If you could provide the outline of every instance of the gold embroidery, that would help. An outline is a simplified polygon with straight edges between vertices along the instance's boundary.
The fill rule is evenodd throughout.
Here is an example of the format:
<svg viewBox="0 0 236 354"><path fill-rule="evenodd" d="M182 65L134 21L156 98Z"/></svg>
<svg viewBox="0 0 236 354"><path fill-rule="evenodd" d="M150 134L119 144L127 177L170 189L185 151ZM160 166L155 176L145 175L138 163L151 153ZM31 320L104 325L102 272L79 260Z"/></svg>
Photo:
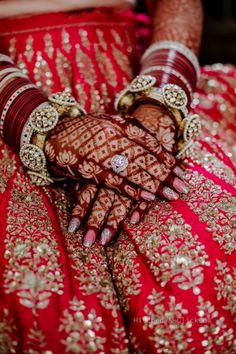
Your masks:
<svg viewBox="0 0 236 354"><path fill-rule="evenodd" d="M18 68L22 71L23 74L28 75L29 73L26 63L24 62L22 54L19 54L18 58L17 63Z"/></svg>
<svg viewBox="0 0 236 354"><path fill-rule="evenodd" d="M91 353L99 350L99 352L104 351L104 344L106 340L105 335L102 338L101 334L105 329L105 327L100 316L97 316L96 311L92 308L86 316L85 313L86 307L83 300L79 301L75 297L70 303L69 309L64 311L63 315L59 329L67 337L61 341L65 346L67 352L85 354ZM100 333L98 336L98 331Z"/></svg>
<svg viewBox="0 0 236 354"><path fill-rule="evenodd" d="M117 85L117 75L115 70L108 56L107 57L107 53L103 52L99 49L98 45L96 45L94 46L95 50L95 53L99 68L103 76L112 87L116 87Z"/></svg>
<svg viewBox="0 0 236 354"><path fill-rule="evenodd" d="M236 229L235 225L236 205L236 199L231 194L226 191L222 191L221 187L217 185L212 181L208 179L194 171L193 174L188 176L190 185L193 186L194 193L191 193L187 196L183 196L189 206L199 218L199 220L207 225L207 230L211 232L215 241L218 242L222 250L226 254L230 254L236 250Z"/></svg>
<svg viewBox="0 0 236 354"><path fill-rule="evenodd" d="M75 45L76 49L76 60L77 66L83 77L84 81L90 85L94 85L97 80L97 77L94 66L91 60L87 54L83 51L82 50L79 44L77 44Z"/></svg>
<svg viewBox="0 0 236 354"><path fill-rule="evenodd" d="M197 301L199 302L197 314L199 318L199 322L200 324L199 329L199 333L202 335L203 339L201 342L201 344L204 349L204 353L216 353L233 354L236 350L236 339L234 339L233 329L228 327L225 323L225 318L219 314L214 305L209 301L204 302L203 298L199 296Z"/></svg>
<svg viewBox="0 0 236 354"><path fill-rule="evenodd" d="M9 151L7 147L5 147L1 152L2 155L0 159L0 172L1 170L0 179L0 193L2 193L6 190L8 181L13 174L16 169L16 162L14 156L10 156L9 153Z"/></svg>
<svg viewBox="0 0 236 354"><path fill-rule="evenodd" d="M32 35L29 35L26 40L26 45L24 54L28 61L29 62L31 62L34 52L33 49L33 45L34 39Z"/></svg>
<svg viewBox="0 0 236 354"><path fill-rule="evenodd" d="M202 284L204 277L203 271L205 266L210 265L204 246L198 240L198 236L192 234L191 226L185 222L181 215L176 212L168 202L159 202L153 211L148 213L147 220L149 226L147 231L145 225L140 225L135 228L136 232L135 241L139 247L139 251L147 256L147 262L155 277L156 281L160 281L160 284L163 288L170 280L177 284L180 289L185 290L192 289L194 294L200 294L200 289L199 285Z"/></svg>
<svg viewBox="0 0 236 354"><path fill-rule="evenodd" d="M91 86L90 91L90 99L91 109L92 113L94 110L95 112L100 111L104 111L104 102L101 98L99 91L94 88L94 86Z"/></svg>
<svg viewBox="0 0 236 354"><path fill-rule="evenodd" d="M11 198L7 210L7 231L5 243L6 247L4 257L7 261L4 276L4 287L7 294L16 292L22 305L32 309L32 312L36 315L38 310L46 308L49 304L50 298L53 293L60 295L63 293L63 285L61 269L58 263L59 250L56 242L53 236L53 229L45 206L37 189L34 189L18 174L15 179L11 193Z"/></svg>
<svg viewBox="0 0 236 354"><path fill-rule="evenodd" d="M113 44L111 44L112 50L113 55L121 70L125 73L129 80L130 79L131 79L133 75L132 69L128 56L126 55L119 49Z"/></svg>
<svg viewBox="0 0 236 354"><path fill-rule="evenodd" d="M52 87L53 83L52 78L52 73L49 66L47 62L43 57L41 52L39 50L37 53L35 66L33 71L34 73L34 79L36 83L36 84L39 88L43 89L46 94L51 94Z"/></svg>
<svg viewBox="0 0 236 354"><path fill-rule="evenodd" d="M121 47L123 47L125 45L123 40L122 39L120 35L117 31L117 30L112 29L111 32L112 35L114 39L115 43Z"/></svg>
<svg viewBox="0 0 236 354"><path fill-rule="evenodd" d="M127 348L129 342L127 338L126 337L126 333L124 327L119 325L119 323L117 319L115 319L114 324L114 326L111 332L111 339L112 345L110 349L110 353L115 354L128 354L130 353L128 349ZM123 343L125 344L121 347L120 344Z"/></svg>
<svg viewBox="0 0 236 354"><path fill-rule="evenodd" d="M194 145L193 152L192 151L193 158L192 158L195 163L199 164L204 167L207 171L214 174L219 178L226 181L229 184L236 187L235 175L233 170L222 161L224 160L219 159L215 154L215 153L210 152L203 146L202 146L201 142L199 142ZM211 147L216 149L218 154L219 154L219 149L217 149L217 145L212 140L211 143ZM190 161L190 167L191 165L191 159Z"/></svg>
<svg viewBox="0 0 236 354"><path fill-rule="evenodd" d="M9 40L9 54L13 61L15 60L16 54L16 39L17 38L13 37Z"/></svg>
<svg viewBox="0 0 236 354"><path fill-rule="evenodd" d="M226 262L221 262L220 260L216 260L217 265L215 269L216 269L216 275L214 278L214 280L216 284L215 290L217 291L217 299L219 300L223 299L226 301L227 305L223 306L224 309L230 311L235 322L236 320L236 283L235 278L236 280L236 268L231 269L228 267Z"/></svg>
<svg viewBox="0 0 236 354"><path fill-rule="evenodd" d="M72 86L72 67L70 61L63 55L59 49L57 49L56 62L56 67L58 75L59 78L63 89L67 87L71 88Z"/></svg>
<svg viewBox="0 0 236 354"><path fill-rule="evenodd" d="M45 336L44 336L42 331L39 327L37 322L33 322L33 327L29 329L29 332L27 336L27 345L29 349L24 353L29 354L42 354L40 353L47 354L54 354L50 351L44 349L46 349L46 345Z"/></svg>
<svg viewBox="0 0 236 354"><path fill-rule="evenodd" d="M88 33L87 31L83 29L79 29L79 34L81 41L82 45L87 49L90 49L90 42L88 38Z"/></svg>
<svg viewBox="0 0 236 354"><path fill-rule="evenodd" d="M109 247L107 251L109 259L109 262L113 271L113 278L117 287L118 292L121 305L124 311L129 311L129 303L131 295L138 295L141 291L142 284L140 280L141 275L139 269L140 265L137 260L137 254L134 247L133 243L130 241L125 233L122 233L119 238L114 244Z"/></svg>
<svg viewBox="0 0 236 354"><path fill-rule="evenodd" d="M190 329L192 326L192 322L188 318L188 310L183 308L182 304L176 302L176 298L173 296L169 297L168 307L166 308L163 302L166 301L166 295L162 292L157 292L154 288L152 292L148 297L148 303L144 307L145 314L142 319L143 323L143 331L151 330L152 334L149 339L154 342L155 348L157 353L183 353L187 354L191 353L196 349L191 345L192 339Z"/></svg>
<svg viewBox="0 0 236 354"><path fill-rule="evenodd" d="M18 344L14 337L14 333L16 333L16 326L15 326L13 321L9 316L9 311L6 309L4 309L0 321L0 353L2 354L17 353L16 350L17 344Z"/></svg>
<svg viewBox="0 0 236 354"><path fill-rule="evenodd" d="M45 50L46 54L47 52L48 57L52 59L53 57L54 52L54 48L52 39L52 35L49 33L48 33L44 36Z"/></svg>
<svg viewBox="0 0 236 354"><path fill-rule="evenodd" d="M64 29L62 31L62 48L68 53L69 53L72 47L70 43L70 36L68 32Z"/></svg>
<svg viewBox="0 0 236 354"><path fill-rule="evenodd" d="M107 43L104 39L104 35L103 31L99 30L101 29L96 29L96 33L98 38L98 42L100 46L101 46L104 51L108 50L107 49Z"/></svg>
<svg viewBox="0 0 236 354"><path fill-rule="evenodd" d="M78 84L77 83L75 87L76 89L77 95L77 99L81 106L86 108L87 110L87 106L89 102L88 101L88 97L85 90L84 85L83 85L79 83ZM90 108L89 111L91 110Z"/></svg>
<svg viewBox="0 0 236 354"><path fill-rule="evenodd" d="M62 229L64 229L66 245L70 256L73 261L72 266L75 272L75 278L78 282L77 285L84 296L87 296L95 294L100 301L100 305L104 308L110 311L113 317L117 318L119 310L119 305L117 301L116 293L114 290L112 279L109 271L109 267L106 260L106 255L103 248L99 244L95 244L90 250L82 246L82 231L78 234L71 234L66 232L67 224L67 220L65 216L68 205L64 191L61 191L55 194L53 198L56 202L57 210ZM83 268L83 272L79 271Z"/></svg>

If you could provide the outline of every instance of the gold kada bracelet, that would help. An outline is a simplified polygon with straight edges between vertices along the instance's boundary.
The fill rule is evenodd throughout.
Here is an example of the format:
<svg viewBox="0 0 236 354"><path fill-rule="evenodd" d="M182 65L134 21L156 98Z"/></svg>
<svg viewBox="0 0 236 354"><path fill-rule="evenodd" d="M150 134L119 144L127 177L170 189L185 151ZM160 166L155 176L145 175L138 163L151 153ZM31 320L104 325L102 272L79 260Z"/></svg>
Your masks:
<svg viewBox="0 0 236 354"><path fill-rule="evenodd" d="M127 87L118 94L115 100L115 109L123 114L129 114L132 110L133 106L139 101L145 99L156 102L158 104L165 107L175 118L178 128L178 149L177 158L183 158L191 151L191 147L194 141L199 136L201 129L199 115L195 114L189 114L187 107L188 102L187 95L181 87L175 84L167 84L159 88L155 87L156 82L156 78L150 75L140 75L135 78Z"/></svg>
<svg viewBox="0 0 236 354"><path fill-rule="evenodd" d="M65 91L56 93L48 97L48 103L41 105L32 112L27 123L29 132L30 141L22 145L20 151L20 158L22 163L27 169L27 173L33 183L39 186L45 186L53 183L53 179L51 178L46 166L46 159L43 149L44 151L45 142L48 134L57 124L60 118L65 115L72 117L79 117L87 113L79 104L78 104L73 96L71 96L70 91L66 89Z"/></svg>

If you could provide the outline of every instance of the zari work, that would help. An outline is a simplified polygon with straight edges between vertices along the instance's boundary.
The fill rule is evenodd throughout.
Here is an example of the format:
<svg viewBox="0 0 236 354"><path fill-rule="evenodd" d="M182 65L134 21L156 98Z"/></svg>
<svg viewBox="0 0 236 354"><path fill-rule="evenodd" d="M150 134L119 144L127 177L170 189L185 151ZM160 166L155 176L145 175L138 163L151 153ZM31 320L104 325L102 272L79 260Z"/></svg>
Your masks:
<svg viewBox="0 0 236 354"><path fill-rule="evenodd" d="M235 95L236 73L234 67L218 65L203 68L198 90L194 97L192 111L202 114L203 133L191 156L184 164L191 189L190 193L173 202L157 201L140 224L136 226L126 223L120 237L111 245L106 248L97 243L90 250L82 246L82 233L70 234L66 231L71 209L71 200L68 192L60 188L40 189L31 185L20 167L19 160L4 143L0 141L0 234L1 276L0 329L0 353L12 353L52 354L63 353L88 353L139 354L162 353L197 354L236 353L236 307L235 303L236 249L236 210L235 177L236 99ZM1 36L1 48L11 55L24 71L47 92L58 91L70 84L78 100L86 102L86 109L112 110L111 105L115 94L130 78L134 51L126 51L134 37L132 20L102 15L99 23L99 14L95 14L96 32L86 16L77 21L77 25L56 29L29 30L30 23L24 22L25 32L18 34L19 22L12 27L12 33ZM123 54L117 61L119 50ZM121 27L126 32L126 36L122 35Z"/></svg>

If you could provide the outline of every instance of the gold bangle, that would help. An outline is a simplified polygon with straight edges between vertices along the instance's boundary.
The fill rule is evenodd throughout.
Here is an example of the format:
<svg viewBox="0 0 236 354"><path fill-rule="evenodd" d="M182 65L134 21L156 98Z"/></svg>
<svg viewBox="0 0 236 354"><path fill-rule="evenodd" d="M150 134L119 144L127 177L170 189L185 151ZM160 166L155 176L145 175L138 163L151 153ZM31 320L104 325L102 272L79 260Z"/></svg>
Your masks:
<svg viewBox="0 0 236 354"><path fill-rule="evenodd" d="M57 125L60 117L66 114L72 117L79 117L87 112L76 102L75 98L71 96L67 89L66 91L57 93L49 96L49 103L40 106L32 112L27 123L31 132L31 138L30 142L22 145L20 151L20 158L23 165L28 169L27 173L34 184L44 186L53 183L53 180L51 179L46 167L46 157L43 151L48 133Z"/></svg>
<svg viewBox="0 0 236 354"><path fill-rule="evenodd" d="M115 101L115 109L122 113L129 113L137 102L146 99L154 101L165 107L173 116L179 129L178 130L178 158L181 158L186 155L192 145L193 140L195 140L200 133L201 126L198 114L189 115L187 108L187 96L183 89L177 85L173 84L167 84L160 88L155 87L156 79L149 75L143 75L137 77L123 90L119 93Z"/></svg>

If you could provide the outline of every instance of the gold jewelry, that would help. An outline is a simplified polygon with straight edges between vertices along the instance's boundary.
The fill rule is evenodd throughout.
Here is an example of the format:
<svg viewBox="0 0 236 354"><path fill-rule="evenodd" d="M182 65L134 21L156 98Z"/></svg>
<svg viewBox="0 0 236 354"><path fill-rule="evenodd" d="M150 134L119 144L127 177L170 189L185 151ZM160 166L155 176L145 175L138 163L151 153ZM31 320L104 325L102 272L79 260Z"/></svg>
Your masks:
<svg viewBox="0 0 236 354"><path fill-rule="evenodd" d="M68 115L71 117L78 117L87 112L76 102L75 97L72 97L69 91L65 90L64 92L59 92L48 97L50 103L42 104L33 111L30 116L27 123L30 139L31 141L33 137L33 143L23 143L20 150L20 158L23 165L28 169L27 173L34 184L42 186L49 185L53 182L46 168L46 158L43 151L48 133L56 126L61 116ZM25 132L27 130L24 126Z"/></svg>
<svg viewBox="0 0 236 354"><path fill-rule="evenodd" d="M200 134L201 126L198 114L189 115L187 107L188 100L186 94L182 88L175 84L167 84L160 88L154 87L156 80L155 78L149 75L140 75L133 80L126 88L119 93L115 101L115 109L122 113L129 113L134 104L141 100L146 99L153 100L166 108L174 117L179 130L178 135L179 140L178 143L178 151L177 158L182 158L182 156L186 156L187 152L192 145L193 140Z"/></svg>

